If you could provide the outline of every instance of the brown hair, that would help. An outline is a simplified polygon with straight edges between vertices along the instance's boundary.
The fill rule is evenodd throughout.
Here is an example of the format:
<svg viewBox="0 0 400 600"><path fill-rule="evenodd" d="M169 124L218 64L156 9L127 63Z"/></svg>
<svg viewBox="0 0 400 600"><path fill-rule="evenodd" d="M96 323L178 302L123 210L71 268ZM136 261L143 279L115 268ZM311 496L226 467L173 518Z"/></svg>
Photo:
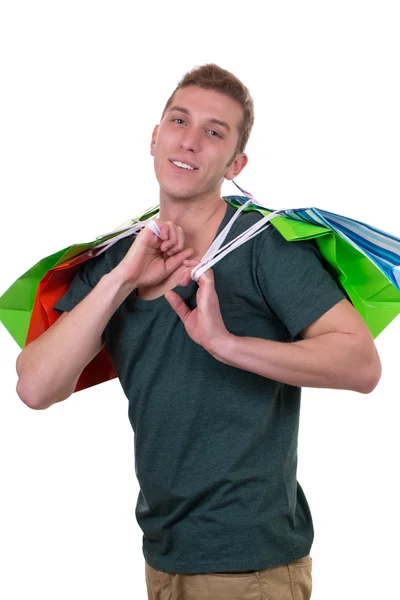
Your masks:
<svg viewBox="0 0 400 600"><path fill-rule="evenodd" d="M215 64L207 64L195 68L185 74L168 100L162 114L162 118L170 105L177 90L191 85L195 85L207 89L218 91L230 97L240 104L243 110L243 117L239 125L239 137L238 142L232 162L237 153L243 152L247 144L254 122L254 107L253 100L248 89L238 78L228 71Z"/></svg>

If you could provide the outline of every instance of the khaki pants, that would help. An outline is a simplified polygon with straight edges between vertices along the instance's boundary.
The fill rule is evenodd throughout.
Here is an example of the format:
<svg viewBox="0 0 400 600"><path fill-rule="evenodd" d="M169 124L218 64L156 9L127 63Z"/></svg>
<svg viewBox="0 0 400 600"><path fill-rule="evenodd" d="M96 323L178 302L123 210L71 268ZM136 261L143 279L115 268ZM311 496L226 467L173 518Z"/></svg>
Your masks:
<svg viewBox="0 0 400 600"><path fill-rule="evenodd" d="M310 600L312 588L312 559L309 555L291 563L259 571L242 573L180 574L169 574L154 569L146 563L146 581L149 600Z"/></svg>

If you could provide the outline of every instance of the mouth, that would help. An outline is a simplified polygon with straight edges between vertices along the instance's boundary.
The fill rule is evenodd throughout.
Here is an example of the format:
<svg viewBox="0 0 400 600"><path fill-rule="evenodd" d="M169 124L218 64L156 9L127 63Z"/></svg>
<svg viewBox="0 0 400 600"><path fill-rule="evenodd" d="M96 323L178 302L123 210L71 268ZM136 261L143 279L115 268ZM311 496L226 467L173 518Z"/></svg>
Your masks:
<svg viewBox="0 0 400 600"><path fill-rule="evenodd" d="M184 171L189 172L193 172L198 170L198 167L190 163L177 160L173 159L169 159L169 161L173 166L175 169L173 170L178 170L182 172Z"/></svg>

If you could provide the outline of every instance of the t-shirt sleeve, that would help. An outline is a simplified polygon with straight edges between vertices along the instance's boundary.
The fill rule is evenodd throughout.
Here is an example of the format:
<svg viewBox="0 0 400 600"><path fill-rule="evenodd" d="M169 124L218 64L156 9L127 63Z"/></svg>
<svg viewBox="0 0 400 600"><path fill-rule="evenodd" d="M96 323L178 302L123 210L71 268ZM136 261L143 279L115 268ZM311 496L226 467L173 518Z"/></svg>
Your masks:
<svg viewBox="0 0 400 600"><path fill-rule="evenodd" d="M83 264L76 273L72 281L68 290L61 299L59 299L53 308L59 313L71 311L75 306L87 296L100 279L100 276L98 279L93 277L94 265L90 262L97 259L91 259Z"/></svg>
<svg viewBox="0 0 400 600"><path fill-rule="evenodd" d="M53 308L60 313L70 311L90 293L104 275L112 270L123 258L132 243L132 238L125 238L116 243L108 250L97 257L92 258L82 264L72 280L69 288L65 295L57 301Z"/></svg>
<svg viewBox="0 0 400 600"><path fill-rule="evenodd" d="M275 314L284 324L293 338L297 337L302 330L320 317L337 303L347 297L325 266L322 258L313 240L305 241L286 241L278 231L271 226L266 232L259 252L257 266L257 275L260 287L266 301Z"/></svg>

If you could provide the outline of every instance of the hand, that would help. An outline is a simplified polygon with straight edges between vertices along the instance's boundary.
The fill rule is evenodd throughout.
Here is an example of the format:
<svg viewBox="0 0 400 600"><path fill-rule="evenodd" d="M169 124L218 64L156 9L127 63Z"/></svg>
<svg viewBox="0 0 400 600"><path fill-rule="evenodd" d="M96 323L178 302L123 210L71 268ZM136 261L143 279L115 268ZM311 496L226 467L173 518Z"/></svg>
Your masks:
<svg viewBox="0 0 400 600"><path fill-rule="evenodd" d="M218 350L222 344L226 344L231 335L226 328L223 321L220 309L218 297L214 285L214 278L212 270L208 269L198 280L199 288L196 296L197 306L194 310L190 309L177 293L172 291L166 292L165 297L182 321L188 334L193 341L201 346L217 359L218 357ZM198 264L198 261L189 260L185 260L183 264L191 269ZM184 275L181 280L181 286L184 279Z"/></svg>
<svg viewBox="0 0 400 600"><path fill-rule="evenodd" d="M183 261L193 254L192 248L184 248L184 234L182 228L169 221L165 223L157 219L157 224L160 230L160 238L146 227L139 233L127 254L115 269L121 277L124 283L130 284L133 288L153 286L161 282L183 265Z"/></svg>

